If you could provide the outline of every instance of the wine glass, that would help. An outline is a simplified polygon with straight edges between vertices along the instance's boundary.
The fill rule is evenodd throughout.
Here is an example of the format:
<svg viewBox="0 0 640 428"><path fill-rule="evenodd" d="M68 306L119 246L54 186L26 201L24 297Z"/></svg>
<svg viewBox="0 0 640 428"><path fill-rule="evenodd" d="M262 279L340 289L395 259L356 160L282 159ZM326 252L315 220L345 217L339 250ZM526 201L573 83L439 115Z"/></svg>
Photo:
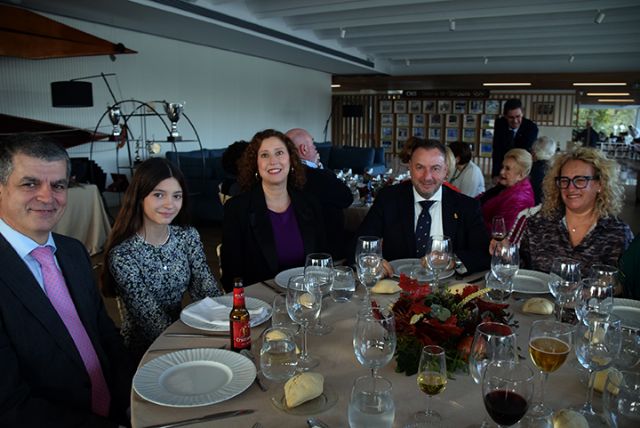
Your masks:
<svg viewBox="0 0 640 428"><path fill-rule="evenodd" d="M640 330L637 328L621 324L621 328L620 332L621 338L621 349L618 357L614 364L617 368L630 370L634 368L640 361Z"/></svg>
<svg viewBox="0 0 640 428"><path fill-rule="evenodd" d="M534 365L539 369L541 376L541 382L538 391L539 400L533 405L529 416L531 419L548 418L553 410L544 405L545 388L549 373L553 372L560 368L564 363L568 356L572 346L572 339L575 326L555 320L537 320L532 323L529 335L529 354Z"/></svg>
<svg viewBox="0 0 640 428"><path fill-rule="evenodd" d="M379 308L364 307L358 313L353 338L353 346L356 357L360 364L371 369L371 374L375 379L379 368L384 366L390 362L395 352L397 339L396 340L395 319L393 312L389 311L384 311Z"/></svg>
<svg viewBox="0 0 640 428"><path fill-rule="evenodd" d="M607 379L604 386L602 402L605 418L612 428L635 428L640 426L640 407L638 404L640 401L640 373L628 371L617 371L613 370L608 372Z"/></svg>
<svg viewBox="0 0 640 428"><path fill-rule="evenodd" d="M601 282L592 278L586 278L581 281L581 286L578 295L578 301L576 307L576 316L582 322L586 319L607 319L611 313L613 306L613 283L609 282Z"/></svg>
<svg viewBox="0 0 640 428"><path fill-rule="evenodd" d="M439 394L445 389L447 382L446 355L445 351L442 347L433 345L423 346L420 359L417 379L417 383L421 391L427 395L427 405L425 410L415 414L415 419L420 422L438 422L442 420L441 414L431 409L429 405L429 397Z"/></svg>
<svg viewBox="0 0 640 428"><path fill-rule="evenodd" d="M494 247L491 262L491 274L497 281L496 288L489 293L492 300L503 302L510 297L513 289L513 279L519 269L519 254L517 245L504 241L499 243Z"/></svg>
<svg viewBox="0 0 640 428"><path fill-rule="evenodd" d="M357 267L358 277L361 283L365 286L366 292L365 304L370 305L370 289L378 282L382 275L382 241L379 237L371 236L362 236L358 238L355 255Z"/></svg>
<svg viewBox="0 0 640 428"><path fill-rule="evenodd" d="M322 296L319 289L312 283L306 282L304 276L299 275L291 277L288 283L286 299L287 309L289 315L293 321L301 325L303 332L302 348L298 363L298 370L303 371L310 370L318 365L319 361L308 354L307 345L307 330L310 323L318 318L320 309Z"/></svg>
<svg viewBox="0 0 640 428"><path fill-rule="evenodd" d="M433 290L439 290L439 279L441 272L445 270L449 265L452 259L452 244L450 238L440 235L435 235L430 237L427 243L427 251L425 256L427 264L434 274L434 279Z"/></svg>
<svg viewBox="0 0 640 428"><path fill-rule="evenodd" d="M564 305L574 299L580 286L581 275L580 272L580 262L569 258L560 258L554 260L550 273L550 277L548 283L549 290L554 296L559 307L557 314L558 321L562 321Z"/></svg>
<svg viewBox="0 0 640 428"><path fill-rule="evenodd" d="M531 367L523 363L499 361L490 363L486 368L482 383L482 391L485 408L492 419L501 427L514 425L526 414L534 391L534 380L535 374Z"/></svg>
<svg viewBox="0 0 640 428"><path fill-rule="evenodd" d="M334 266L334 278L330 293L334 302L344 303L350 301L355 291L355 280L352 268L348 266Z"/></svg>
<svg viewBox="0 0 640 428"><path fill-rule="evenodd" d="M607 287L611 286L612 290L612 296L618 294L622 292L620 284L618 280L618 270L616 267L609 265L596 263L591 266L590 271L590 277L593 278L596 283L603 287Z"/></svg>
<svg viewBox="0 0 640 428"><path fill-rule="evenodd" d="M292 334L287 330L276 328L269 328L264 331L262 335L262 345L260 351L260 368L262 373L267 379L278 382L283 382L287 380L295 374L298 360L296 352L296 344Z"/></svg>
<svg viewBox="0 0 640 428"><path fill-rule="evenodd" d="M587 420L590 427L606 426L601 416L596 413L592 407L593 387L596 371L604 370L613 364L617 358L621 348L620 319L612 315L607 320L588 319L577 325L577 331L575 341L575 350L577 358L581 365L589 371L588 389L585 404L578 410Z"/></svg>
<svg viewBox="0 0 640 428"><path fill-rule="evenodd" d="M350 400L348 408L348 419L350 428L368 428L373 426L383 428L391 428L395 417L395 406L392 394L392 385L390 381L381 377L374 377L364 376L356 379L352 388Z"/></svg>
<svg viewBox="0 0 640 428"><path fill-rule="evenodd" d="M492 239L493 239L499 242L503 240L506 237L507 233L504 216L497 215L492 218Z"/></svg>
<svg viewBox="0 0 640 428"><path fill-rule="evenodd" d="M309 330L312 334L319 335L324 335L330 333L334 328L322 323L322 299L329 295L333 281L333 260L331 255L327 253L310 253L306 258L304 271L305 281L310 282L319 289L322 297L320 304L321 306L320 313L316 322Z"/></svg>
<svg viewBox="0 0 640 428"><path fill-rule="evenodd" d="M487 365L494 361L518 361L516 335L509 325L496 322L485 322L478 325L476 328L468 359L469 369L471 375L476 384L480 384L482 380L482 376Z"/></svg>

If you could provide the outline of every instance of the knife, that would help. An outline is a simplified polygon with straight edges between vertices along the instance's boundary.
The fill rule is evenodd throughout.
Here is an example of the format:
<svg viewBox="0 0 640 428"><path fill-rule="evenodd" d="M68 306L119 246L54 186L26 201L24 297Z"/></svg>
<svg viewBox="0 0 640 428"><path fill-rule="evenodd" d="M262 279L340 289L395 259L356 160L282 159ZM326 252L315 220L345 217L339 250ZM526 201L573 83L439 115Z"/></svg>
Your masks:
<svg viewBox="0 0 640 428"><path fill-rule="evenodd" d="M202 417L194 418L181 421L164 424L153 425L144 428L174 428L188 425L202 422L233 417L254 413L256 411L252 409L245 409L239 410L228 411L210 414Z"/></svg>
<svg viewBox="0 0 640 428"><path fill-rule="evenodd" d="M167 333L164 333L164 336L171 337L229 337L230 333L228 332L221 332L199 333L188 333L171 332Z"/></svg>

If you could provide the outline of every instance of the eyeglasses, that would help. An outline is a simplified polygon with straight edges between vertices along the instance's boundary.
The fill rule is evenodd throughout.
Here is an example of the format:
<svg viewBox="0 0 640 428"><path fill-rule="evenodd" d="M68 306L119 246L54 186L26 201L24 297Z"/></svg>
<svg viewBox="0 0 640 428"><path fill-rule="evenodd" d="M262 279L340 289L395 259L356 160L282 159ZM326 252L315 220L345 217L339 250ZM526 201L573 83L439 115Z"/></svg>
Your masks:
<svg viewBox="0 0 640 428"><path fill-rule="evenodd" d="M576 176L572 178L564 176L560 176L555 178L555 183L557 187L561 189L565 189L569 188L570 183L573 183L573 186L577 189L581 189L586 188L591 180L599 180L599 176Z"/></svg>

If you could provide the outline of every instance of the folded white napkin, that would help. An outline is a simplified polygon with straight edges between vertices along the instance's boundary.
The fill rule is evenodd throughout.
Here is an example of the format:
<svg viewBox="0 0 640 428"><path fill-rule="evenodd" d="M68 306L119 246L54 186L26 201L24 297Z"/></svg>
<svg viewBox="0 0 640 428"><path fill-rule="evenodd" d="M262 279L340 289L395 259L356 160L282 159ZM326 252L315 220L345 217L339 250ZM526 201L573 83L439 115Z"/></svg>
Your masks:
<svg viewBox="0 0 640 428"><path fill-rule="evenodd" d="M192 319L211 325L223 327L229 327L229 314L232 308L222 304L209 297L207 297L184 309L183 313ZM253 325L255 321L261 320L267 313L266 307L261 307L256 309L249 309L251 320Z"/></svg>

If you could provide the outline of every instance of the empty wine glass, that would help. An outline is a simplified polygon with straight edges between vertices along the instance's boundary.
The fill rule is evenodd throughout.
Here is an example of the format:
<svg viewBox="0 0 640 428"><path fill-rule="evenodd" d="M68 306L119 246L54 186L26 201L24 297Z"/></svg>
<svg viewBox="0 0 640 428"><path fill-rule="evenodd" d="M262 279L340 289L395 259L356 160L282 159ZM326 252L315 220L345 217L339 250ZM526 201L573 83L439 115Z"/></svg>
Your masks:
<svg viewBox="0 0 640 428"><path fill-rule="evenodd" d="M513 279L519 269L519 254L517 245L504 241L499 243L494 247L491 262L491 274L498 282L489 294L491 299L496 301L503 302L510 297L513 289Z"/></svg>
<svg viewBox="0 0 640 428"><path fill-rule="evenodd" d="M491 363L487 366L483 377L482 386L483 401L488 414L499 427L504 427L516 424L527 412L534 390L534 380L535 374L531 367L523 363L499 361Z"/></svg>
<svg viewBox="0 0 640 428"><path fill-rule="evenodd" d="M580 262L569 258L560 258L554 260L550 273L548 285L550 291L555 298L559 308L557 314L558 321L563 321L563 310L565 305L573 299L575 299L577 291L579 290L581 277L580 270Z"/></svg>
<svg viewBox="0 0 640 428"><path fill-rule="evenodd" d="M504 216L497 215L492 218L492 239L493 239L499 242L503 240L506 237L507 233Z"/></svg>
<svg viewBox="0 0 640 428"><path fill-rule="evenodd" d="M309 324L317 319L320 309L322 296L318 287L313 286L313 283L306 282L304 276L292 276L288 283L286 300L288 313L292 320L301 325L303 332L302 349L298 361L298 367L300 371L305 371L315 367L319 364L318 360L310 356L307 349L307 331Z"/></svg>
<svg viewBox="0 0 640 428"><path fill-rule="evenodd" d="M591 266L589 276L594 279L597 284L602 287L612 287L612 296L615 295L621 294L622 290L621 285L618 279L618 270L616 267L609 265L596 263Z"/></svg>
<svg viewBox="0 0 640 428"><path fill-rule="evenodd" d="M611 313L613 306L613 284L609 282L604 282L598 281L592 278L586 278L581 281L581 287L578 293L578 301L576 305L576 316L581 321L588 319L607 319Z"/></svg>
<svg viewBox="0 0 640 428"><path fill-rule="evenodd" d="M339 302L341 303L350 301L355 291L355 280L353 270L348 266L334 266L334 278L330 293L334 302Z"/></svg>
<svg viewBox="0 0 640 428"><path fill-rule="evenodd" d="M314 286L319 289L323 299L329 295L333 281L333 260L331 255L327 253L310 253L306 258L304 271L305 281L312 282ZM312 334L319 335L329 334L334 328L326 324L322 323L322 300L320 301L321 306L320 313L316 322L309 330Z"/></svg>
<svg viewBox="0 0 640 428"><path fill-rule="evenodd" d="M518 361L516 335L509 325L496 322L485 322L478 325L476 328L468 359L469 369L471 375L476 384L480 384L484 370L488 364L494 361Z"/></svg>
<svg viewBox="0 0 640 428"><path fill-rule="evenodd" d="M440 235L435 235L430 237L427 244L427 248L425 256L427 264L434 274L433 290L440 290L439 280L440 274L448 267L452 259L452 244L450 238Z"/></svg>
<svg viewBox="0 0 640 428"><path fill-rule="evenodd" d="M539 399L532 407L529 415L530 419L546 418L550 416L553 410L549 408L544 404L545 388L549 373L553 372L560 368L566 360L572 346L572 339L575 326L554 320L537 320L532 323L529 335L529 354L534 365L539 369L541 381L538 393Z"/></svg>
<svg viewBox="0 0 640 428"><path fill-rule="evenodd" d="M431 409L429 403L429 398L440 393L445 389L447 382L446 356L445 351L442 347L433 345L423 346L420 359L417 379L417 383L421 391L427 395L427 404L425 410L415 414L415 419L419 422L426 422L430 423L442 421L442 417L439 413Z"/></svg>
<svg viewBox="0 0 640 428"><path fill-rule="evenodd" d="M384 311L379 308L372 308L364 307L358 313L353 338L353 346L356 357L360 364L371 369L371 374L375 379L379 368L384 366L390 362L395 352L396 346L396 341L395 319L394 314L390 311Z"/></svg>
<svg viewBox="0 0 640 428"><path fill-rule="evenodd" d="M612 315L607 320L588 319L579 324L578 323L575 342L575 350L577 358L581 365L589 371L588 389L585 404L578 410L587 420L590 427L606 426L602 417L595 412L592 406L593 388L596 371L604 370L612 365L617 358L620 351L621 342L620 329L620 320Z"/></svg>
<svg viewBox="0 0 640 428"><path fill-rule="evenodd" d="M378 282L382 275L382 241L379 237L371 236L362 236L358 238L355 255L359 280L365 286L366 292L365 305L370 305L370 289Z"/></svg>
<svg viewBox="0 0 640 428"><path fill-rule="evenodd" d="M604 415L611 428L637 428L640 424L640 390L640 373L627 371L622 371L610 370L604 387L602 400Z"/></svg>

